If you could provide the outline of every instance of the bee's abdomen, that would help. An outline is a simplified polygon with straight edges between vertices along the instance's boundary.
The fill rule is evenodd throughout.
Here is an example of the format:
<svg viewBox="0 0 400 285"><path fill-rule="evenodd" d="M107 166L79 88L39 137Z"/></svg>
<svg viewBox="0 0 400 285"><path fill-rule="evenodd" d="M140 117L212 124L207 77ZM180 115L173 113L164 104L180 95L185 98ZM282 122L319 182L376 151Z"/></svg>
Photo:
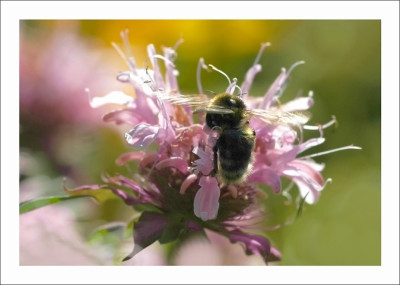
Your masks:
<svg viewBox="0 0 400 285"><path fill-rule="evenodd" d="M252 129L248 128L242 129L232 129L224 130L223 132L217 141L217 145L219 157L219 172L223 180L229 183L240 182L248 172L252 161L252 153L254 142L254 133Z"/></svg>

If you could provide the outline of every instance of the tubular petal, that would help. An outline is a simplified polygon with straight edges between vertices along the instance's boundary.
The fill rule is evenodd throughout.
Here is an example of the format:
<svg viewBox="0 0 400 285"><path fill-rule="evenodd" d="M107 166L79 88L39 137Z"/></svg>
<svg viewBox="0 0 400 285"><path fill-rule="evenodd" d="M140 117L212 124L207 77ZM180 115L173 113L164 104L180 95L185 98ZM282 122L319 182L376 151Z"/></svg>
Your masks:
<svg viewBox="0 0 400 285"><path fill-rule="evenodd" d="M156 167L157 169L161 169L167 167L172 167L178 169L181 173L186 174L188 173L188 165L187 160L184 159L179 157L172 157L163 160L156 164Z"/></svg>
<svg viewBox="0 0 400 285"><path fill-rule="evenodd" d="M213 177L207 177L203 176L199 181L200 189L198 190L194 199L194 211L195 215L203 220L203 221L212 220L216 218L218 213L219 205L220 190L217 180Z"/></svg>
<svg viewBox="0 0 400 285"><path fill-rule="evenodd" d="M123 123L131 125L136 125L144 121L144 118L132 109L122 109L114 111L105 114L102 119L105 122L110 122L114 121L118 125Z"/></svg>
<svg viewBox="0 0 400 285"><path fill-rule="evenodd" d="M247 181L253 183L262 183L267 185L271 187L273 191L277 194L280 193L281 189L281 181L279 176L276 172L271 169L266 167L261 167L263 168L254 169L252 173L248 177Z"/></svg>
<svg viewBox="0 0 400 285"><path fill-rule="evenodd" d="M130 161L141 161L145 157L145 153L143 152L129 152L123 154L116 160L116 164L120 166Z"/></svg>
<svg viewBox="0 0 400 285"><path fill-rule="evenodd" d="M158 134L160 129L158 126L153 126L146 123L141 123L127 133L125 135L126 140L129 145L143 147L148 146L154 141Z"/></svg>
<svg viewBox="0 0 400 285"><path fill-rule="evenodd" d="M282 110L283 110L286 112L300 111L307 110L313 105L314 101L312 97L301 97L290 101L282 106Z"/></svg>
<svg viewBox="0 0 400 285"><path fill-rule="evenodd" d="M189 188L191 184L197 180L197 178L198 178L196 174L190 174L190 175L186 177L186 178L181 185L180 190L180 194L184 194L188 188Z"/></svg>
<svg viewBox="0 0 400 285"><path fill-rule="evenodd" d="M124 105L128 106L133 107L133 98L123 92L119 91L113 91L102 97L97 97L89 98L89 103L92 108L96 108L107 104L115 104Z"/></svg>

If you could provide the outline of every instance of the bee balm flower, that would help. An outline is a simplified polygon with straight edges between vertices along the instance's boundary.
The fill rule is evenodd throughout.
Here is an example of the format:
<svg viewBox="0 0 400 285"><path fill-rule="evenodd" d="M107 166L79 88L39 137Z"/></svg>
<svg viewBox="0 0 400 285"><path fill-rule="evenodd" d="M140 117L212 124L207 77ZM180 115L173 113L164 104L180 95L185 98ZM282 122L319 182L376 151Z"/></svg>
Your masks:
<svg viewBox="0 0 400 285"><path fill-rule="evenodd" d="M220 180L214 168L218 156L213 148L218 141L221 131L219 126L209 129L193 122L193 111L189 105L179 104L183 97L179 93L176 67L173 62L177 49L165 48L163 55L157 54L153 45L149 45L147 50L152 67L138 68L133 57L129 53L129 45L126 31L122 36L127 51L126 55L115 45L119 53L123 55L129 67L128 71L122 72L116 77L119 81L130 84L134 88L135 98L117 91L103 97L91 99L91 106L97 107L107 103L119 103L125 107L104 115L103 120L131 125L132 129L126 133L126 140L129 145L140 148L121 155L117 160L117 164L122 165L132 162L138 163L138 173L132 177L116 176L103 176L106 185L89 185L85 189L108 188L128 205L136 207L141 206L141 216L134 226L134 250L126 259L130 258L155 241L165 243L179 239L189 234L207 229L228 237L231 242L238 242L244 245L248 254L259 254L266 262L280 259L280 252L272 247L267 238L253 233L245 233L245 229L261 220L263 213L257 202L257 196L260 191L258 184L269 185L276 194L282 193L281 177L285 177L292 180L299 187L300 193L308 203L315 203L328 180L324 180L320 173L324 167L308 158L298 158L299 154L307 149L323 143L322 130L335 122L333 121L321 127L307 126L304 121L296 126L301 130L312 129L320 130L320 136L304 142L292 126L278 120L272 125L255 116L248 121L255 134L255 138L248 170L250 174L237 183L230 184ZM225 93L232 94L235 89L241 90L241 99L250 111L261 113L265 110L273 110L295 65L287 71L283 68L281 73L263 97L251 97L249 92L254 77L261 69L258 60L265 45L263 45L254 65L250 68L241 87L236 85L237 79L230 81ZM292 100L279 108L284 112L305 111L313 105L312 95ZM161 75L159 60L165 65L166 75ZM205 66L201 58L199 65L199 71ZM198 73L199 90L202 90L199 72Z"/></svg>

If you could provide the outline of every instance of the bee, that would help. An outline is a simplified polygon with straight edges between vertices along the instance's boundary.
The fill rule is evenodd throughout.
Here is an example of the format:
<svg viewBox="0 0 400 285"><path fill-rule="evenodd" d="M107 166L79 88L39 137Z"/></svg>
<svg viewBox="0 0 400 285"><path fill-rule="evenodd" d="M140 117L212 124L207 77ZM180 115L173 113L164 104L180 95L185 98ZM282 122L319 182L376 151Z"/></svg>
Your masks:
<svg viewBox="0 0 400 285"><path fill-rule="evenodd" d="M250 118L255 115L268 124L284 123L287 124L300 124L305 123L308 119L307 115L300 113L290 113L284 112L276 108L269 108L268 110L258 109L249 110L242 99L238 96L225 93L221 93L210 100L206 95L193 95L195 96L177 94L169 96L165 99L174 104L194 106L195 113L206 112L205 122L209 129L217 131L219 135L216 140L213 150L214 160L214 168L210 175L217 175L227 184L237 184L243 182L251 171L253 158L253 152L256 136L255 130L250 127Z"/></svg>

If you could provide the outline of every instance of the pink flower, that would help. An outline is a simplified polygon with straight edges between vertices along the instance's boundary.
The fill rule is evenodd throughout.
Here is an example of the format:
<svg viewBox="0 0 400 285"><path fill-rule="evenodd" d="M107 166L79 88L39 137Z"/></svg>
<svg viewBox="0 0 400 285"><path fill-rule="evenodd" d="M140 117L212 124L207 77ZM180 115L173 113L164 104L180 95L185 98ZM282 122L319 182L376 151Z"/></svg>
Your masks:
<svg viewBox="0 0 400 285"><path fill-rule="evenodd" d="M218 213L219 205L220 190L216 178L207 176L202 176L199 181L200 188L197 192L194 201L194 212L196 216L201 218L204 221L211 220L215 219Z"/></svg>
<svg viewBox="0 0 400 285"><path fill-rule="evenodd" d="M215 161L213 147L218 140L218 128L208 129L199 124L194 124L190 107L183 104L171 104L181 101L176 77L178 73L173 62L176 49L164 48L164 55L157 54L153 45L148 45L148 54L152 67L138 68L128 48L126 56L115 43L114 45L127 61L130 71L121 72L117 77L119 81L130 84L133 88L136 96L134 97L115 91L101 98L93 97L90 104L94 107L109 103L121 104L123 108L104 115L103 120L131 125L132 129L126 133L127 143L135 147L141 147L142 151L123 154L116 162L121 165L136 161L138 167L138 172L133 179L121 176L104 176L104 182L109 186L99 185L87 186L88 190L107 187L127 204L135 207L142 206L140 219L135 223L134 230L135 247L129 258L156 241L164 243L179 239L189 234L209 229L228 237L231 242L238 242L244 245L248 254L257 254L263 257L266 262L280 259L280 253L270 245L269 240L260 235L247 233L241 230L250 227L262 219L263 213L257 202L258 184L269 185L276 194L282 193L282 177L290 179L298 186L300 195L309 203L315 203L328 180L324 180L321 174L323 166L312 161L309 156L301 158L299 154L308 149L324 142L322 130L333 124L334 120L322 126L307 126L305 120L298 120L296 125L285 123L284 118L272 114L286 112L308 110L313 104L312 92L309 96L299 97L278 107L276 106L294 68L303 62L296 63L287 71L283 68L275 81L268 89L263 97L251 97L250 90L254 77L261 69L258 61L267 43L263 45L255 62L249 70L241 87L237 86L237 79L231 80L222 72L210 65L211 68L224 74L228 79L229 83L225 92L231 94L238 88L241 92L241 98L248 108L256 114L264 114L262 118L255 116L250 120L250 126L256 133L254 148L252 152L253 162L248 166L249 175L235 184L228 185L213 174ZM319 130L320 136L306 141L302 141L302 132L306 130ZM198 76L199 90L201 91L200 71L205 65L201 58L199 65ZM159 60L164 63L166 72L165 77L160 73ZM129 45L127 32L123 32L122 36L125 46Z"/></svg>

